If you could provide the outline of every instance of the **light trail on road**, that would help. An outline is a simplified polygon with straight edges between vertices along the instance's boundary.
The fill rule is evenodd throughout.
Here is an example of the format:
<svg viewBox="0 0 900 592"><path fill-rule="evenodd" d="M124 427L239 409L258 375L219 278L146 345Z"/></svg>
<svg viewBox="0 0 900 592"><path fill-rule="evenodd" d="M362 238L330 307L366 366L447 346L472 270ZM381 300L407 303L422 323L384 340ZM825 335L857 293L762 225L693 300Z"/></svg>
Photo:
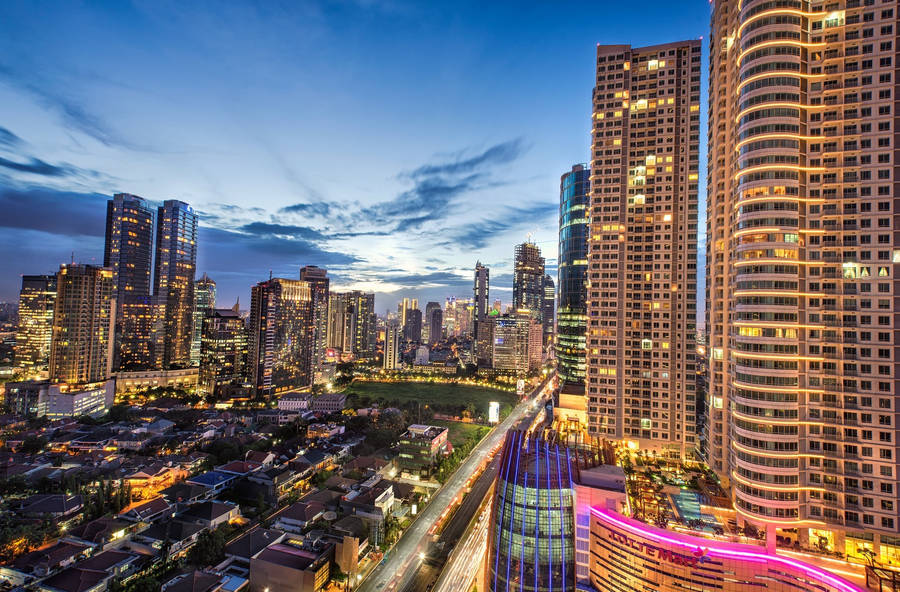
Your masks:
<svg viewBox="0 0 900 592"><path fill-rule="evenodd" d="M513 409L509 416L479 442L470 454L425 507L378 566L361 583L357 589L361 592L392 592L403 589L408 579L414 575L419 562L423 560L429 549L430 531L458 495L465 495L466 483L479 467L489 459L501 445L506 432L530 412L535 411L536 399L547 392L552 382L552 376Z"/></svg>

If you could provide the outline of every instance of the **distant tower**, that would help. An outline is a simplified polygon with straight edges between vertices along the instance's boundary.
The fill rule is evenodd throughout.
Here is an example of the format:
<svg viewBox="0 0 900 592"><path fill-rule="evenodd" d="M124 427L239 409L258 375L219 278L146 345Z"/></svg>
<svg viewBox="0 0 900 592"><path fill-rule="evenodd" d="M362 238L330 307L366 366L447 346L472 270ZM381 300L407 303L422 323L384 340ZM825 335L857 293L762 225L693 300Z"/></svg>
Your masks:
<svg viewBox="0 0 900 592"><path fill-rule="evenodd" d="M555 313L555 300L556 294L554 281L550 275L545 274L543 277L542 288L542 293L541 316L543 328L543 337L544 347L549 349L552 344L554 334L555 324L554 311Z"/></svg>
<svg viewBox="0 0 900 592"><path fill-rule="evenodd" d="M525 242L516 246L515 250L513 296L513 306L515 310L528 309L533 318L542 323L542 313L545 261L538 246L531 242Z"/></svg>
<svg viewBox="0 0 900 592"><path fill-rule="evenodd" d="M383 366L385 370L392 370L398 368L400 340L400 327L394 324L390 324L386 327Z"/></svg>
<svg viewBox="0 0 900 592"><path fill-rule="evenodd" d="M157 220L156 253L154 281L154 293L163 310L163 351L162 362L164 367L185 367L190 364L191 346L193 335L191 330L194 310L194 279L196 267L198 218L193 209L186 203L175 200L167 200L158 210Z"/></svg>
<svg viewBox="0 0 900 592"><path fill-rule="evenodd" d="M199 366L201 355L201 341L204 319L214 311L216 307L216 283L204 273L202 277L194 282L194 307L192 331L191 358L191 366Z"/></svg>

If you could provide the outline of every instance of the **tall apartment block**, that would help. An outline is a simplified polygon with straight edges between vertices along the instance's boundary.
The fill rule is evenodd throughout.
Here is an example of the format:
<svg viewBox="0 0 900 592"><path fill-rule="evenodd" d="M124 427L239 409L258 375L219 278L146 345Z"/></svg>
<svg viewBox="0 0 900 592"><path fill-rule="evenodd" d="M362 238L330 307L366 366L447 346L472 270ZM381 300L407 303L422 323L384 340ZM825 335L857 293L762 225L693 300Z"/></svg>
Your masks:
<svg viewBox="0 0 900 592"><path fill-rule="evenodd" d="M57 295L54 310L49 376L51 382L69 385L83 385L105 381L109 376L112 358L115 301L112 269L92 265L80 264L62 265L57 275Z"/></svg>
<svg viewBox="0 0 900 592"><path fill-rule="evenodd" d="M478 261L475 268L473 289L474 305L474 322L475 354L476 362L485 365L491 365L492 335L493 326L489 319L489 313L490 269Z"/></svg>
<svg viewBox="0 0 900 592"><path fill-rule="evenodd" d="M399 367L400 349L400 337L401 329L397 324L389 323L385 330L385 337L383 361L383 368L386 370L394 370Z"/></svg>
<svg viewBox="0 0 900 592"><path fill-rule="evenodd" d="M376 344L376 317L374 307L374 294L357 291L352 291L345 293L331 293L329 299L329 313L327 342L329 347L341 351L345 354L353 354L359 356L370 356L375 352Z"/></svg>
<svg viewBox="0 0 900 592"><path fill-rule="evenodd" d="M18 323L14 353L16 366L27 378L36 379L46 377L49 366L54 311L57 294L57 282L56 275L24 275L22 279L18 311Z"/></svg>
<svg viewBox="0 0 900 592"><path fill-rule="evenodd" d="M440 341L442 334L442 317L441 306L439 302L431 301L426 304L425 311L423 318L423 333L422 338L424 342L431 344ZM436 310L437 312L437 327L434 322Z"/></svg>
<svg viewBox="0 0 900 592"><path fill-rule="evenodd" d="M738 518L771 529L797 529L800 540L852 555L868 547L882 562L900 555L898 504L898 368L900 313L896 264L900 262L897 109L897 1L714 0L711 16L707 260L707 321L709 364L708 462L731 485Z"/></svg>
<svg viewBox="0 0 900 592"><path fill-rule="evenodd" d="M260 395L268 396L288 390L309 388L312 384L311 351L314 334L311 287L306 281L274 278L254 285L251 291L249 371L254 389Z"/></svg>
<svg viewBox="0 0 900 592"><path fill-rule="evenodd" d="M597 46L597 74L594 92L587 311L588 323L586 360L589 432L595 436L626 441L676 457L686 457L695 446L695 337L701 42L687 41L640 48L623 45Z"/></svg>
<svg viewBox="0 0 900 592"><path fill-rule="evenodd" d="M192 330L194 306L194 284L197 250L197 215L188 204L175 200L167 200L158 208L154 284L154 293L163 308L163 343L162 362L164 368L189 366L191 359Z"/></svg>
<svg viewBox="0 0 900 592"><path fill-rule="evenodd" d="M314 332L313 337L313 344L311 350L311 364L314 372L321 371L325 361L325 354L327 347L327 337L329 294L329 279L325 269L310 265L300 268L300 279L308 283L311 289Z"/></svg>
<svg viewBox="0 0 900 592"><path fill-rule="evenodd" d="M155 341L156 335L151 340L151 330L158 315L151 299L151 273L155 211L143 197L120 192L107 202L107 212L103 266L112 269L116 306L116 331L114 347L114 368L153 368L157 366Z"/></svg>

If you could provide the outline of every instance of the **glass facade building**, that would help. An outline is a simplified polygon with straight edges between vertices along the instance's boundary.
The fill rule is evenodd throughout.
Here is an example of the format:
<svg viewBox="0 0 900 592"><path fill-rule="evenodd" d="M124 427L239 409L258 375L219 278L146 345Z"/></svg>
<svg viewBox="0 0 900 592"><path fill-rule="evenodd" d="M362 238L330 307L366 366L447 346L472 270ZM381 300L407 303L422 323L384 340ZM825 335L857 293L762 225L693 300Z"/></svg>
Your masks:
<svg viewBox="0 0 900 592"><path fill-rule="evenodd" d="M547 591L572 592L576 589L574 520L575 508L574 492L576 478L568 450L546 440L530 437L527 433L516 430L507 433L502 453L494 496L489 534L485 589L495 592L526 592Z"/></svg>
<svg viewBox="0 0 900 592"><path fill-rule="evenodd" d="M586 281L588 250L588 212L590 197L590 170L586 165L578 164L561 177L560 190L558 291L556 356L558 363L558 374L561 384L583 385L585 376L586 317Z"/></svg>

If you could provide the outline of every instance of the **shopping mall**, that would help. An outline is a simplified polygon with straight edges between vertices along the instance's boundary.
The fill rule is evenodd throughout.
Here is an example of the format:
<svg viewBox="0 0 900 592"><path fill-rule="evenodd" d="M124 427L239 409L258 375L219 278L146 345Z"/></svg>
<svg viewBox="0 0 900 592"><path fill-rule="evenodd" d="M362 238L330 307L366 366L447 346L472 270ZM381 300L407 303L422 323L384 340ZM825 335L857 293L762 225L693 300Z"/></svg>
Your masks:
<svg viewBox="0 0 900 592"><path fill-rule="evenodd" d="M863 592L864 588L812 564L781 555L768 554L763 546L725 542L657 528L600 507L591 509L590 541L591 555L590 579L594 589L615 592L638 590L665 592L683 592L687 590L715 590L723 592L742 592L753 589L774 592Z"/></svg>

